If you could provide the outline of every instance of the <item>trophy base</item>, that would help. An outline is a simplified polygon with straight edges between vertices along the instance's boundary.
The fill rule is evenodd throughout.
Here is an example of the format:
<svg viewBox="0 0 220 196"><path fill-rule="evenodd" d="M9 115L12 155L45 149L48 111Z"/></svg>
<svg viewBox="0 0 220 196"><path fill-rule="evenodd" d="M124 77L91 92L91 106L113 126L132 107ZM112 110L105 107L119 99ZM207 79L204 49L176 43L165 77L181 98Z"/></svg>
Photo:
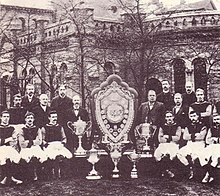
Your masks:
<svg viewBox="0 0 220 196"><path fill-rule="evenodd" d="M113 173L112 176L112 178L116 179L120 177L120 175L116 173Z"/></svg>
<svg viewBox="0 0 220 196"><path fill-rule="evenodd" d="M90 175L86 176L86 179L91 180L98 180L102 178L101 176L97 175Z"/></svg>
<svg viewBox="0 0 220 196"><path fill-rule="evenodd" d="M131 174L131 178L133 179L137 179L138 177L138 175L136 171L132 171Z"/></svg>
<svg viewBox="0 0 220 196"><path fill-rule="evenodd" d="M77 157L86 157L86 151L78 151L74 152L74 155Z"/></svg>
<svg viewBox="0 0 220 196"><path fill-rule="evenodd" d="M149 151L144 151L143 153L142 151L141 157L144 158L149 158L153 157L152 153Z"/></svg>

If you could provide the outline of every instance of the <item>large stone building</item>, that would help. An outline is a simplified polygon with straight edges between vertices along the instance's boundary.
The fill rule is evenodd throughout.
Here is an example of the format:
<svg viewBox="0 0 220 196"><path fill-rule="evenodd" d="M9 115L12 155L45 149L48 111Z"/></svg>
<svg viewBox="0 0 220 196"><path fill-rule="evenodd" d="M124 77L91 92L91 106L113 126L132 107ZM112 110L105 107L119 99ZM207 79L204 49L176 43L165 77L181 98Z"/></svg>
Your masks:
<svg viewBox="0 0 220 196"><path fill-rule="evenodd" d="M26 84L30 82L37 86L37 93L48 92L53 97L59 83L66 83L68 87L68 93L71 97L74 93L81 93L83 97L87 98L93 88L97 86L110 72L118 72L126 81L143 93L140 99L142 99L146 89L153 88L158 92L162 90L160 81L166 78L171 82L173 91L183 92L185 81L193 82L194 88L203 87L207 92L207 98L219 100L219 76L218 64L220 56L219 50L220 26L220 14L212 0L205 0L195 3L187 4L182 0L178 6L166 10L158 0L151 1L140 13L130 13L112 0L102 5L97 1L90 1L69 6L65 4L56 5L54 10L41 9L2 5L1 6L10 16L14 14L9 26L1 36L1 65L0 72L2 84L0 103L4 106L9 99L6 92L16 93L16 88L12 88L18 84L22 93ZM143 26L138 23L134 24L139 15ZM6 17L8 22L11 17ZM139 46L144 46L144 50ZM140 42L136 43L139 38Z"/></svg>

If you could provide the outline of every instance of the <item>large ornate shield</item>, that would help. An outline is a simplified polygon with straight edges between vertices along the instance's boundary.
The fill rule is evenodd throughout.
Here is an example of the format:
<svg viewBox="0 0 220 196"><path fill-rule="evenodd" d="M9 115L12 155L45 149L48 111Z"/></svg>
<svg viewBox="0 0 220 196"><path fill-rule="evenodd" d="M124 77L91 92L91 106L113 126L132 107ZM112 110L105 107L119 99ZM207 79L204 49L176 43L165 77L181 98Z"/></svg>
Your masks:
<svg viewBox="0 0 220 196"><path fill-rule="evenodd" d="M99 88L94 89L91 94L92 98L92 108L93 116L95 120L98 127L103 134L102 143L109 143L128 142L128 134L131 129L134 122L136 105L137 101L137 93L134 89L129 87L127 83L123 82L121 78L117 75L113 74L114 75L109 76L106 81L101 84Z"/></svg>

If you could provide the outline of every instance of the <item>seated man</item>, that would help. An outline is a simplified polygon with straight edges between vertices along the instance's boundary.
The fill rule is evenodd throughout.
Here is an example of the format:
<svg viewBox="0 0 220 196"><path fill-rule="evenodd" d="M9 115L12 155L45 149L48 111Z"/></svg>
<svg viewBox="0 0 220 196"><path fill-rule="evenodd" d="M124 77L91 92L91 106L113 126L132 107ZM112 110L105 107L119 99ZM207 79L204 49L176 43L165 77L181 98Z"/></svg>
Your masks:
<svg viewBox="0 0 220 196"><path fill-rule="evenodd" d="M42 134L44 150L48 157L47 166L47 171L50 177L50 174L55 175L55 177L60 178L61 176L61 165L60 165L64 157L68 159L72 158L72 154L68 149L64 147L67 141L64 131L63 127L58 124L57 123L57 115L56 111L51 111L49 114L49 123L45 126L42 129Z"/></svg>
<svg viewBox="0 0 220 196"><path fill-rule="evenodd" d="M194 163L197 158L198 158L201 164L202 160L202 152L204 151L205 145L205 137L207 132L207 128L203 123L199 121L199 114L195 111L191 111L189 114L189 118L191 122L185 129L183 135L183 139L187 141L186 145L180 149L177 155L178 159L186 166L189 167L190 174L189 175L189 179L192 179L194 176L194 167L195 167ZM186 158L190 157L189 158L189 159Z"/></svg>
<svg viewBox="0 0 220 196"><path fill-rule="evenodd" d="M220 116L219 114L215 114L213 117L213 123L212 127L208 130L208 132L206 136L206 143L209 145L205 148L203 160L204 161L203 165L205 165L206 170L206 174L202 181L204 183L212 182L214 179L216 168L219 168L220 149Z"/></svg>
<svg viewBox="0 0 220 196"><path fill-rule="evenodd" d="M25 116L25 125L20 132L19 137L19 142L21 150L20 153L22 159L26 162L25 166L28 172L28 179L26 180L34 180L34 181L38 179L37 172L37 167L39 166L39 162L42 163L47 160L47 157L45 153L41 148L40 146L42 143L42 134L40 129L34 125L34 114L31 112L27 112Z"/></svg>
<svg viewBox="0 0 220 196"><path fill-rule="evenodd" d="M179 149L178 142L180 138L181 134L181 127L174 122L174 115L171 111L167 111L165 115L165 124L160 127L159 130L158 139L160 143L154 154L156 161L160 162L160 169L162 169L163 167L162 176L167 175L172 178L174 177L174 172L170 171L170 167L173 166L172 161L176 156Z"/></svg>
<svg viewBox="0 0 220 196"><path fill-rule="evenodd" d="M20 180L18 180L13 176L16 169L16 164L18 164L19 163L21 158L20 155L17 150L17 133L15 130L15 128L9 125L10 115L8 111L3 111L1 114L0 134L0 164L2 169L2 173L1 175L3 178L0 184L5 185L6 185L7 181L10 180L16 184L20 184L24 183Z"/></svg>

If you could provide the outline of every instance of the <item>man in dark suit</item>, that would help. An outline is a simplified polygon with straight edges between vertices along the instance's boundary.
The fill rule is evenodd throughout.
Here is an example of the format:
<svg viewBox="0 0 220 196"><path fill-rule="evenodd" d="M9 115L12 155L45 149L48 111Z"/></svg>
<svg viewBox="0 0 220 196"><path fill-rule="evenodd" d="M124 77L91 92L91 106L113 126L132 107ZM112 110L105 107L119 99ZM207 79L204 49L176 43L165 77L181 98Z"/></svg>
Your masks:
<svg viewBox="0 0 220 196"><path fill-rule="evenodd" d="M183 98L181 94L180 93L176 93L174 96L174 99L175 105L172 109L173 115L174 113L175 121L180 127L181 125L181 128L185 128L190 122L188 115L189 109L189 107L185 105L183 105Z"/></svg>
<svg viewBox="0 0 220 196"><path fill-rule="evenodd" d="M14 125L20 124L24 124L25 122L25 118L26 110L25 108L21 106L21 95L19 94L17 94L13 96L13 106L9 108L10 119L9 123L12 124L16 124Z"/></svg>
<svg viewBox="0 0 220 196"><path fill-rule="evenodd" d="M59 95L53 98L51 104L51 110L55 110L57 112L58 116L58 122L61 126L65 126L66 121L65 118L67 110L69 110L72 106L72 99L67 96L66 95L66 87L63 85L62 84L59 88Z"/></svg>
<svg viewBox="0 0 220 196"><path fill-rule="evenodd" d="M186 82L185 87L186 93L183 94L183 104L187 106L189 106L193 103L196 102L196 95L194 91L193 92L193 87L191 82Z"/></svg>
<svg viewBox="0 0 220 196"><path fill-rule="evenodd" d="M172 110L170 109L174 106L173 95L170 91L170 85L168 80L164 80L162 81L162 85L163 93L162 91L159 95L158 93L157 100L158 101L164 103L165 109L168 110Z"/></svg>
<svg viewBox="0 0 220 196"><path fill-rule="evenodd" d="M40 105L37 106L33 111L33 112L35 116L35 125L40 128L44 127L49 121L48 116L50 111L51 111L49 106L48 105L48 96L45 94L41 94L39 98L40 100Z"/></svg>
<svg viewBox="0 0 220 196"><path fill-rule="evenodd" d="M165 108L163 103L156 101L156 92L153 90L149 90L148 93L148 101L141 104L138 110L137 115L136 123L137 125L143 123L149 123L153 125L160 126L163 122L164 120Z"/></svg>
<svg viewBox="0 0 220 196"><path fill-rule="evenodd" d="M149 90L148 93L148 101L141 104L138 110L136 120L136 125L140 125L146 123L148 123L152 125L154 131L153 131L151 139L149 142L150 147L153 148L154 146L158 146L159 143L158 138L158 131L160 126L164 123L165 117L164 118L165 112L165 108L163 103L156 101L156 92L153 90ZM140 144L138 144L140 140L137 139L137 149L139 145Z"/></svg>
<svg viewBox="0 0 220 196"><path fill-rule="evenodd" d="M22 99L22 101L21 106L25 108L27 110L25 111L33 112L33 111L37 105L38 107L39 105L39 99L34 95L35 89L34 85L32 84L27 84L26 89L26 94Z"/></svg>
<svg viewBox="0 0 220 196"><path fill-rule="evenodd" d="M80 106L81 104L81 99L79 95L75 95L72 99L73 104L72 108L69 109L66 113L67 113L67 117L66 118L67 122L70 121L73 123L80 119L83 121L87 122L90 120L88 111ZM70 129L66 129L67 141L67 148L72 152L74 151L72 150L78 146L78 138L76 137L75 136ZM83 144L82 144L84 148L87 148L87 144L86 143L87 137L89 137L89 135L85 134L82 139Z"/></svg>

